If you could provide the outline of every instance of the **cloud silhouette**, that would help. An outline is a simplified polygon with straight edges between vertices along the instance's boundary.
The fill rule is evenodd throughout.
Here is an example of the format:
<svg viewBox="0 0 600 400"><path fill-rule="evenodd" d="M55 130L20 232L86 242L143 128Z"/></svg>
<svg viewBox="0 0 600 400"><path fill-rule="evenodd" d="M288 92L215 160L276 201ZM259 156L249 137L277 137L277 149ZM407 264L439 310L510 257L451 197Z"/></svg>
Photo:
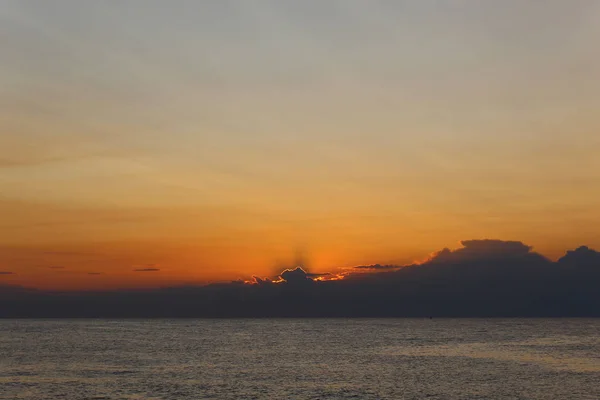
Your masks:
<svg viewBox="0 0 600 400"><path fill-rule="evenodd" d="M387 265L373 264L375 265L370 265L358 266L354 267L354 269L375 270L392 270L401 268L404 266L392 265Z"/></svg>
<svg viewBox="0 0 600 400"><path fill-rule="evenodd" d="M13 275L14 273L10 271L0 271L0 275Z"/></svg>
<svg viewBox="0 0 600 400"><path fill-rule="evenodd" d="M52 269L65 269L65 267L63 266L50 266L47 268Z"/></svg>
<svg viewBox="0 0 600 400"><path fill-rule="evenodd" d="M306 272L306 276L310 278L316 278L332 276L332 274L330 273L312 273Z"/></svg>
<svg viewBox="0 0 600 400"><path fill-rule="evenodd" d="M298 267L294 269L287 269L283 271L280 275L280 276L284 281L288 282L299 281L303 281L308 279L307 274L301 267Z"/></svg>
<svg viewBox="0 0 600 400"><path fill-rule="evenodd" d="M590 249L586 246L582 246L574 250L569 251L561 258L558 261L559 264L568 266L577 267L595 267L600 266L600 252L595 251Z"/></svg>
<svg viewBox="0 0 600 400"><path fill-rule="evenodd" d="M161 270L157 268L138 268L140 269L135 269L132 271L139 272L156 272Z"/></svg>
<svg viewBox="0 0 600 400"><path fill-rule="evenodd" d="M521 257L530 253L531 247L524 244L518 241L508 241L484 239L485 240L466 240L461 242L462 248L451 250L446 248L434 254L428 263L439 263L472 261L488 259L501 259L517 257Z"/></svg>
<svg viewBox="0 0 600 400"><path fill-rule="evenodd" d="M199 286L176 287L139 291L115 291L80 293L64 293L13 291L0 292L0 317L280 317L534 317L600 317L600 253L585 247L570 251L556 263L546 258L521 242L493 240L470 240L462 242L462 247L454 250L446 249L437 253L428 261L421 264L389 268L385 266L358 269L339 280L320 279L302 268L286 269L273 279L254 277L252 281L240 281ZM138 271L154 271L158 268L143 268Z"/></svg>
<svg viewBox="0 0 600 400"><path fill-rule="evenodd" d="M301 267L298 267L294 269L287 269L282 272L279 276L283 283L292 287L303 287L306 285L310 285L315 283L311 276Z"/></svg>
<svg viewBox="0 0 600 400"><path fill-rule="evenodd" d="M91 275L103 275L103 273L99 272L89 272L86 274Z"/></svg>
<svg viewBox="0 0 600 400"><path fill-rule="evenodd" d="M273 284L273 282L271 279L263 278L256 276L252 276L252 281L247 282L241 281L235 281L231 283L235 283L240 282L245 283L252 283L260 285L269 284Z"/></svg>

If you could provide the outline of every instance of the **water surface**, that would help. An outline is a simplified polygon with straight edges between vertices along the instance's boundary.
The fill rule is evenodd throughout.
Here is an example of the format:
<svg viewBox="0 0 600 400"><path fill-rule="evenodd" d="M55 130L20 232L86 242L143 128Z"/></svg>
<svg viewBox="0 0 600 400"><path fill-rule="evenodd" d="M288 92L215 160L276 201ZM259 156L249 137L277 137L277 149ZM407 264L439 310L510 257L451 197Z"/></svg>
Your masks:
<svg viewBox="0 0 600 400"><path fill-rule="evenodd" d="M0 399L235 399L239 398L366 399L600 399L600 319L516 319L512 320L454 319L347 319L264 320L0 320Z"/></svg>

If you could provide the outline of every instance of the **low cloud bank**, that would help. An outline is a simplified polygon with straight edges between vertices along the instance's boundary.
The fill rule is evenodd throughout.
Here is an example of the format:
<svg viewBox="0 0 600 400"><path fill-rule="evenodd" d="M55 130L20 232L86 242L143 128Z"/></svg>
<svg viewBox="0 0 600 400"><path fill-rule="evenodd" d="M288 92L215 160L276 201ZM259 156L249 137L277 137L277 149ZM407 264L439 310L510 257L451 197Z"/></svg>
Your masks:
<svg viewBox="0 0 600 400"><path fill-rule="evenodd" d="M403 266L360 266L342 276L309 273L302 268L286 269L274 278L254 277L251 282L235 282L194 287L180 287L142 291L119 291L100 293L49 293L0 289L0 317L483 317L600 317L600 253L584 246L568 252L555 263L519 241L467 240L458 250L443 249L422 264Z"/></svg>

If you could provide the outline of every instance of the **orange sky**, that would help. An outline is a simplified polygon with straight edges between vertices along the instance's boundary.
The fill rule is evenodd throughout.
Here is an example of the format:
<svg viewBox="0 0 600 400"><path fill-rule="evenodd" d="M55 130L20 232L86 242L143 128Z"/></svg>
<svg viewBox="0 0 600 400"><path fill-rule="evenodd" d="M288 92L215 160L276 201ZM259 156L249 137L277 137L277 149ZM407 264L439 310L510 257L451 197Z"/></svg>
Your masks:
<svg viewBox="0 0 600 400"><path fill-rule="evenodd" d="M238 3L233 9L218 2L168 5L160 2L129 2L114 6L66 1L56 5L34 2L5 2L0 5L0 41L4 53L0 69L0 268L0 283L49 288L81 289L182 284L273 275L303 254L311 271L325 272L362 264L410 263L444 247L457 247L460 240L478 238L521 240L553 259L582 244L600 248L600 114L600 54L595 43L600 35L600 4L585 1L435 3L431 2L276 2Z"/></svg>

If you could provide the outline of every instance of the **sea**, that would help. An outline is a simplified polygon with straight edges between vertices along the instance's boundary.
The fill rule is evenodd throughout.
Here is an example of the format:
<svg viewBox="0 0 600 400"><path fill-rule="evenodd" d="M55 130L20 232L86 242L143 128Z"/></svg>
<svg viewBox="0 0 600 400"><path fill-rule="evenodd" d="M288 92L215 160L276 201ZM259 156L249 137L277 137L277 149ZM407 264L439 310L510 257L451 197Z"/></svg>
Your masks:
<svg viewBox="0 0 600 400"><path fill-rule="evenodd" d="M600 319L435 319L302 319L162 320L0 320L0 399L360 399L600 399Z"/></svg>

